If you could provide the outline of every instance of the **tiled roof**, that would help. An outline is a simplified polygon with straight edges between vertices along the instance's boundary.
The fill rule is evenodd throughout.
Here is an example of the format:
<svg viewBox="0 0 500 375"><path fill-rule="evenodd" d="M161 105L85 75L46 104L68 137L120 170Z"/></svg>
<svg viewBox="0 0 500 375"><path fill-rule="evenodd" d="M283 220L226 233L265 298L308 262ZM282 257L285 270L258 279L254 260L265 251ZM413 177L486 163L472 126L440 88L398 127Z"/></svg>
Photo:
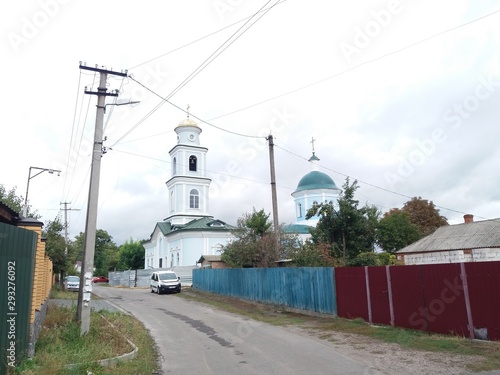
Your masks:
<svg viewBox="0 0 500 375"><path fill-rule="evenodd" d="M417 253L424 252L482 248L489 248L500 247L500 219L493 219L491 220L479 221L475 222L444 226L439 228L432 234L423 238L416 242L405 247L396 253Z"/></svg>

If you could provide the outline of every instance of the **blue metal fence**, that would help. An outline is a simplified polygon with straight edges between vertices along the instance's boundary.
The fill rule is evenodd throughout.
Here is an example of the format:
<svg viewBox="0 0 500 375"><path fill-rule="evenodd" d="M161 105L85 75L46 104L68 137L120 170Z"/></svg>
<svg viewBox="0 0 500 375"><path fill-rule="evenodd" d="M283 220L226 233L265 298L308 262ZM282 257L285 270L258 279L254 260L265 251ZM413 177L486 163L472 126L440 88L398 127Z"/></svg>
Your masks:
<svg viewBox="0 0 500 375"><path fill-rule="evenodd" d="M226 295L261 302L281 305L291 308L336 315L337 311L336 304L334 269L330 268L302 267L304 268L256 268L234 269L199 269L193 270L193 288L208 292Z"/></svg>

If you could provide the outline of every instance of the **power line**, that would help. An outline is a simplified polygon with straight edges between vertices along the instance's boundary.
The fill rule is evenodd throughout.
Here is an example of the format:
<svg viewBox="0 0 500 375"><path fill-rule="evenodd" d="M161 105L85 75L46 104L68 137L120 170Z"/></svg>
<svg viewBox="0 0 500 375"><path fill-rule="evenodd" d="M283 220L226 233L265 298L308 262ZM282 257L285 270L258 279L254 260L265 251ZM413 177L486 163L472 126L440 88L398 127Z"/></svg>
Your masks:
<svg viewBox="0 0 500 375"><path fill-rule="evenodd" d="M351 179L353 179L359 182L377 189L396 195L404 197L410 199L414 198L414 197L384 188L368 182L362 180L344 173L340 172L328 167L323 166L318 164L318 166L324 169ZM286 149L275 144L276 147L301 159L309 162L309 160L302 156L292 151ZM435 204L436 207L449 211L462 214L467 214L464 212L460 211L441 206Z"/></svg>
<svg viewBox="0 0 500 375"><path fill-rule="evenodd" d="M146 64L175 52L196 43L200 41L216 34L229 28L255 16L253 15L246 17L235 22L229 25L224 27L204 36L199 38L192 41L160 55L138 64L130 68L129 70L132 70ZM270 6L280 5L288 0L279 0L276 5ZM261 9L259 12L267 11L267 7L266 9Z"/></svg>
<svg viewBox="0 0 500 375"><path fill-rule="evenodd" d="M327 77L298 88L263 100L219 116L209 119L211 121L237 113L254 107L265 103L303 90L348 73L360 67L377 61L408 49L442 35L455 30L469 25L496 14L500 11L500 9L493 12L468 22L443 31L401 48L378 57L353 66L345 70Z"/></svg>
<svg viewBox="0 0 500 375"><path fill-rule="evenodd" d="M220 130L237 135L244 136L248 136L238 133L229 131L218 127L208 122L246 110L273 100L295 93L345 74L365 65L375 62L384 58L398 53L410 48L447 33L479 21L500 12L500 10L497 10L481 17L438 33L411 44L373 59L360 63L345 70L290 91L268 98L258 102L210 119L205 121L198 118L197 119ZM169 96L164 98L130 76L130 78L154 94L162 99L162 101L138 122L117 141L115 145L139 126L163 104L166 102L180 109L181 108L168 101ZM270 9L279 4L278 2L268 9Z"/></svg>
<svg viewBox="0 0 500 375"><path fill-rule="evenodd" d="M217 129L234 135L251 138L263 138L265 137L245 134L240 133L228 130L217 126L209 122L198 117L190 112L189 112L189 116L194 118L201 122ZM188 113L187 111L175 104L170 101L166 98L164 98L159 94L154 91L131 76L128 77L135 82L140 85L153 94L161 99L164 103L166 102L185 113ZM137 123L122 136L110 146L112 147L116 145L142 123L151 113L151 112Z"/></svg>
<svg viewBox="0 0 500 375"><path fill-rule="evenodd" d="M66 164L66 171L68 171L70 159L71 151L71 147L73 140L73 136L75 128L77 112L80 89L82 71L79 71L79 75L77 87L77 93L76 97L74 110L70 140L70 145L68 151L67 159ZM64 196L65 192L67 178L67 174L65 174L63 186L63 189L61 198Z"/></svg>
<svg viewBox="0 0 500 375"><path fill-rule="evenodd" d="M268 8L264 11L262 10L273 0L268 0L266 4L265 4L255 13L237 30L220 46L204 61L182 82L165 98L169 99L173 96L197 75L203 70L212 62L247 31L259 20L277 4L277 2L273 5ZM260 16L254 21L252 19L258 15ZM244 28L248 25L249 25L245 30ZM263 11L264 14L259 13Z"/></svg>
<svg viewBox="0 0 500 375"><path fill-rule="evenodd" d="M279 0L273 5L268 8L264 8L273 0L268 0L264 6L262 7L255 13L235 32L221 45L206 59L186 78L172 91L165 97L159 96L162 100L147 114L140 120L117 141L118 142L134 130L155 112L195 77L237 40L268 12L275 6L278 4ZM253 18L258 15L260 16L256 20L252 22ZM138 83L133 77L129 77ZM263 14L259 15L261 11Z"/></svg>

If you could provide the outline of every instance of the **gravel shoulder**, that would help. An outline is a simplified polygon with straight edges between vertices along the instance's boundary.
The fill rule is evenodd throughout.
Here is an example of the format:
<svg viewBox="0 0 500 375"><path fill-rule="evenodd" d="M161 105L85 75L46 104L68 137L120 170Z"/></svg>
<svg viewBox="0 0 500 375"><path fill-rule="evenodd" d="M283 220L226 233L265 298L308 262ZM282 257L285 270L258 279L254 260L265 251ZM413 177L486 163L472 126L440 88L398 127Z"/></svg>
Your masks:
<svg viewBox="0 0 500 375"><path fill-rule="evenodd" d="M293 331L297 334L312 337L318 340L326 341L333 349L348 357L361 362L388 375L415 374L426 374L445 375L454 374L458 375L471 374L467 369L467 365L479 359L475 356L468 356L456 354L439 352L440 353L406 349L397 344L389 344L366 336L336 332L325 332L314 329L297 326L286 326L285 329Z"/></svg>

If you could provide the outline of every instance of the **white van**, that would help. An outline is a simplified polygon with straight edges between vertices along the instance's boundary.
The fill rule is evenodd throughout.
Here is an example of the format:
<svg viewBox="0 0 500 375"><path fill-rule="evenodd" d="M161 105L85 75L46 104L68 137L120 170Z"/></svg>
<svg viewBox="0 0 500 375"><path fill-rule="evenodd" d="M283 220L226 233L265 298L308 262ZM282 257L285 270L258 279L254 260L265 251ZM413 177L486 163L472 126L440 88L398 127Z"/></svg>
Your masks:
<svg viewBox="0 0 500 375"><path fill-rule="evenodd" d="M151 275L150 285L151 293L155 292L159 294L166 292L174 292L181 293L181 286L180 277L178 277L174 271L156 271Z"/></svg>

